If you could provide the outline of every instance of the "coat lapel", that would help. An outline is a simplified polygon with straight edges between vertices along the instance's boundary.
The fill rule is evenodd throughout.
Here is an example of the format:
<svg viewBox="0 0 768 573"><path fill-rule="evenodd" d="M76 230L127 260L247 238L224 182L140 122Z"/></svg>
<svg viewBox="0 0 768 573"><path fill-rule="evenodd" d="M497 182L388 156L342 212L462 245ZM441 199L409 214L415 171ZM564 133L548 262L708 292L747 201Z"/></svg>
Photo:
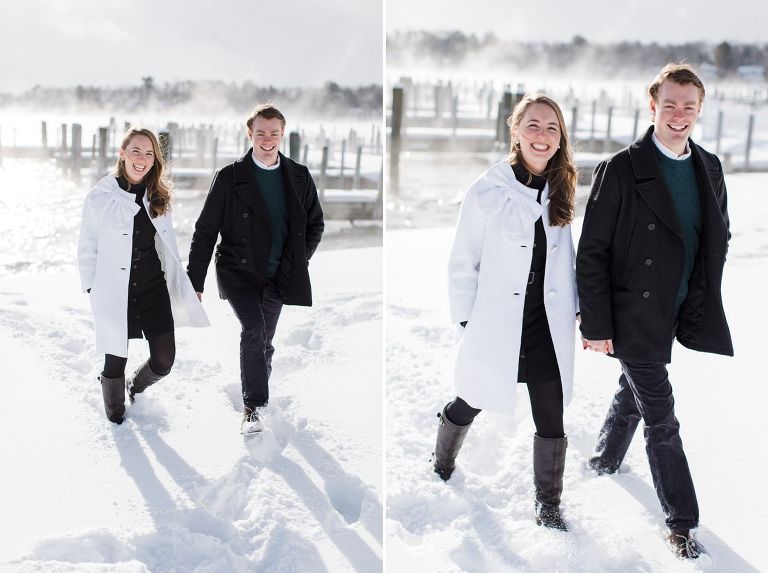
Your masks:
<svg viewBox="0 0 768 573"><path fill-rule="evenodd" d="M240 159L234 163L234 190L237 195L256 215L265 219L269 220L268 212L262 194L255 177L253 161L251 157L252 153L252 149L248 149L250 150Z"/></svg>
<svg viewBox="0 0 768 573"><path fill-rule="evenodd" d="M643 137L634 142L629 148L629 152L635 179L635 189L643 200L656 215L662 223L675 233L682 241L682 234L680 222L669 190L661 174L656 155L655 145L652 139L653 127L651 126Z"/></svg>
<svg viewBox="0 0 768 573"><path fill-rule="evenodd" d="M304 224L302 217L304 213L302 206L298 189L306 187L306 178L304 174L296 170L292 162L281 154L281 164L283 172L284 190L288 215L289 231L292 235L297 231L302 230L294 228L296 224Z"/></svg>
<svg viewBox="0 0 768 573"><path fill-rule="evenodd" d="M704 222L708 229L702 236L712 244L716 245L727 244L729 239L727 223L724 219L716 197L715 189L723 185L723 174L719 166L707 160L699 147L691 139L690 144L693 157L697 181L699 188L702 211Z"/></svg>

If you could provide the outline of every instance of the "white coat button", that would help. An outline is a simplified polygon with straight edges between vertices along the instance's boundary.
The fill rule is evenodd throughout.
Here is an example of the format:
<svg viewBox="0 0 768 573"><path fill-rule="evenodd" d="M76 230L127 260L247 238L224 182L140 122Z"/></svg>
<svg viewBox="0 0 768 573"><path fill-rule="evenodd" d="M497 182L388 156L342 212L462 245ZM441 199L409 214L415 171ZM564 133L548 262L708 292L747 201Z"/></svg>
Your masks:
<svg viewBox="0 0 768 573"><path fill-rule="evenodd" d="M556 294L556 291L554 290L549 290L547 294L549 298L554 298Z"/></svg>

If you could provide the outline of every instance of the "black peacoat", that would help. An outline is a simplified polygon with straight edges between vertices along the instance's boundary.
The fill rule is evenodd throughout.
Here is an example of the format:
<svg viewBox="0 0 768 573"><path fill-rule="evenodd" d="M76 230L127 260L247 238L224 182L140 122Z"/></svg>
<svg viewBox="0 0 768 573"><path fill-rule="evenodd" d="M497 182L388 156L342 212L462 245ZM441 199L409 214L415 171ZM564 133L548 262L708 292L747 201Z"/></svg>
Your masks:
<svg viewBox="0 0 768 573"><path fill-rule="evenodd" d="M615 357L630 361L670 363L673 338L690 349L732 356L733 346L721 299L721 280L730 236L725 182L719 158L689 140L701 202L702 224L699 247L689 284L688 294L676 315L675 300L684 269L684 244L679 221L670 193L661 174L650 127L644 136L598 165L595 171L578 248L576 267L582 334L588 340L613 340Z"/></svg>
<svg viewBox="0 0 768 573"><path fill-rule="evenodd" d="M213 180L203 208L196 224L191 246L187 271L196 292L202 292L209 264L217 238L221 234L221 241L216 247L216 259L215 266L220 297L224 299L240 296L249 296L261 291L266 280L266 269L271 247L271 224L266 206L256 180L251 148L243 157L218 171ZM312 300L308 262L318 245L324 229L323 215L314 182L307 168L280 154L288 219L288 233L277 273L276 280L283 304L311 306Z"/></svg>

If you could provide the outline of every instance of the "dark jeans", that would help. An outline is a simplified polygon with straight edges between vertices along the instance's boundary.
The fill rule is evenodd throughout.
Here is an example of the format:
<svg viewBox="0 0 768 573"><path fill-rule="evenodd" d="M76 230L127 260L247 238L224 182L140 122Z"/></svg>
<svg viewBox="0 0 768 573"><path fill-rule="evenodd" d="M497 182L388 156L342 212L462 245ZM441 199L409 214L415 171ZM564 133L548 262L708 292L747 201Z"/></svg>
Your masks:
<svg viewBox="0 0 768 573"><path fill-rule="evenodd" d="M229 302L241 325L240 355L241 383L244 406L252 408L263 406L268 403L269 395L268 383L271 372L271 361L274 351L272 344L282 306L282 302L275 281L268 281L261 296L229 298Z"/></svg>
<svg viewBox="0 0 768 573"><path fill-rule="evenodd" d="M174 363L176 350L175 343L175 335L173 330L162 334L148 337L148 342L150 354L150 368L156 374L165 376L170 372ZM103 375L108 378L117 378L125 375L125 370L127 362L127 358L106 354L103 372Z"/></svg>
<svg viewBox="0 0 768 573"><path fill-rule="evenodd" d="M544 438L559 438L564 437L563 417L563 398L561 382L558 380L554 382L531 384L527 384L532 413L537 435ZM457 425L463 426L471 423L481 410L472 407L460 397L456 397L456 399L447 405L445 413L450 421Z"/></svg>
<svg viewBox="0 0 768 573"><path fill-rule="evenodd" d="M641 416L644 421L646 448L655 489L662 507L667 516L666 523L671 529L688 529L697 527L699 518L698 504L689 468L679 433L679 423L674 414L674 398L666 367L664 363L641 363L620 361L623 372L619 380L619 388L614 397L598 439L596 450L597 456L592 459L592 464L609 473L616 471L624 458Z"/></svg>

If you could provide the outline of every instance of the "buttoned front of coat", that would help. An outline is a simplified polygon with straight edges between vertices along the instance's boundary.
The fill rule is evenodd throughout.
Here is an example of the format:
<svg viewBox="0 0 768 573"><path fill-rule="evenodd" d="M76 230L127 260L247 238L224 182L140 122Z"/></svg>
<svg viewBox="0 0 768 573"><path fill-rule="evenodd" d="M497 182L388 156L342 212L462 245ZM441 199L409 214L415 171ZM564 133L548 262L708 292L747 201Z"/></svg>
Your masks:
<svg viewBox="0 0 768 573"><path fill-rule="evenodd" d="M134 194L121 190L114 176L110 175L101 179L85 198L78 245L78 265L83 293L90 289L90 301L93 312L97 352L126 357L128 346L127 317L128 294L132 247L133 220L140 207L136 204ZM189 326L204 327L210 324L181 263L170 213L150 219L156 230L155 243L170 297L175 326ZM150 208L145 196L144 209Z"/></svg>
<svg viewBox="0 0 768 573"><path fill-rule="evenodd" d="M676 314L675 299L683 274L685 250L680 224L672 198L659 169L651 127L643 137L597 166L583 224L577 261L577 277L582 319L581 332L589 340L613 340L614 357L630 361L670 363L673 338L690 349L728 355L734 354L720 290L729 237L726 190L720 160L690 140L690 145L699 190L702 218L701 235L686 297Z"/></svg>
<svg viewBox="0 0 768 573"><path fill-rule="evenodd" d="M547 240L547 255L544 279L545 308L562 382L564 403L569 404L572 394L575 343L574 336L578 303L575 290L574 253L570 226L549 226L547 186L542 193L542 205L536 201L537 191L518 182L509 164L500 162L493 166L470 187L462 204L449 262L448 277L451 319L455 325L467 320L467 327L459 330L454 372L454 381L457 394L474 407L512 414L514 410L525 295L531 262L536 220L542 216Z"/></svg>
<svg viewBox="0 0 768 573"><path fill-rule="evenodd" d="M216 251L215 265L219 295L224 299L240 296L253 296L263 288L271 247L271 221L255 175L251 149L242 158L217 172L196 225L190 249L188 274L198 292L202 292L214 247ZM284 304L311 306L312 300L308 263L319 243L324 229L323 215L315 185L307 168L280 154L280 165L283 175L288 231L275 280Z"/></svg>

